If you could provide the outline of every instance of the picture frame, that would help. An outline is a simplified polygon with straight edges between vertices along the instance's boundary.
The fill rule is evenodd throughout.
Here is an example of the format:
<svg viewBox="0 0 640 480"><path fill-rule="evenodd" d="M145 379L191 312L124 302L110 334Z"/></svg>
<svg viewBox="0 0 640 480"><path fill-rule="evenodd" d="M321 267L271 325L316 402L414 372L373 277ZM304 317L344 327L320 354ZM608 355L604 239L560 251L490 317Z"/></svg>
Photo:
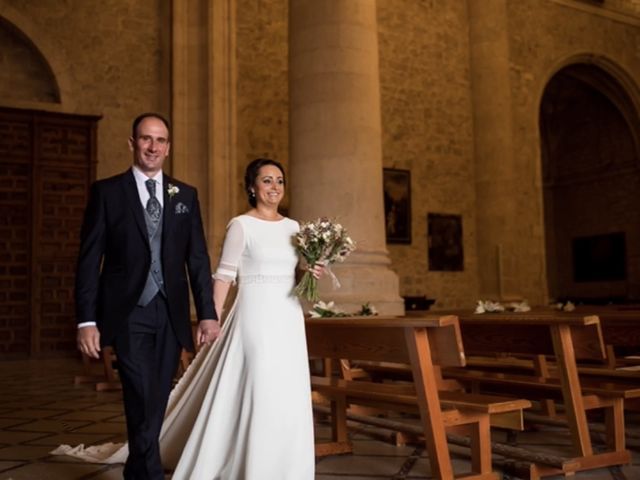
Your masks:
<svg viewBox="0 0 640 480"><path fill-rule="evenodd" d="M464 271L464 261L462 219L461 215L428 213L427 217L428 259L429 271Z"/></svg>
<svg viewBox="0 0 640 480"><path fill-rule="evenodd" d="M411 178L409 170L390 168L383 168L384 215L386 238L387 243L394 244L411 244L412 240L411 213Z"/></svg>

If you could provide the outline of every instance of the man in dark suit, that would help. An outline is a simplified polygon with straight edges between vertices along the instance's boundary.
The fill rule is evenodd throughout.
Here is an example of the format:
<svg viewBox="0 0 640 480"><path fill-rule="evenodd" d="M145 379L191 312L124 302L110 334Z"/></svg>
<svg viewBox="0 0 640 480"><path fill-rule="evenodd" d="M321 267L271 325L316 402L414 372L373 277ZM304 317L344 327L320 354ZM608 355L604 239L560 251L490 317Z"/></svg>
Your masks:
<svg viewBox="0 0 640 480"><path fill-rule="evenodd" d="M198 319L197 344L208 343L217 337L219 329L213 302L210 261L206 246L196 189L165 175L161 169L170 149L168 120L158 114L147 112L134 120L129 145L133 155L133 166L127 172L93 183L83 223L75 289L78 326L78 348L85 354L98 359L101 346L112 345L115 349L122 386L128 434L129 456L124 469L124 479L159 480L165 478L160 459L158 439L174 374L178 364L181 348L193 349L189 301L190 283Z"/></svg>

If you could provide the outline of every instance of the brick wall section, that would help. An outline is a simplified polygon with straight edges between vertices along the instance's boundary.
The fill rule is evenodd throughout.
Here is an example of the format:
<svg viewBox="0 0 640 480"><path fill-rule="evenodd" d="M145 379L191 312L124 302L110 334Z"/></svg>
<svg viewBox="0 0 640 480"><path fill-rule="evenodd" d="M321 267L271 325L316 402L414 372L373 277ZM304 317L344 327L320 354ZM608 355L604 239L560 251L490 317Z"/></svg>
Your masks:
<svg viewBox="0 0 640 480"><path fill-rule="evenodd" d="M29 192L30 176L30 130L26 122L5 122L0 119L0 201L0 355L11 354L28 351L30 343L29 313L30 305L29 289L30 251L29 231L30 227L30 196Z"/></svg>
<svg viewBox="0 0 640 480"><path fill-rule="evenodd" d="M465 2L445 2L402 0L378 0L378 9L384 166L411 170L412 181L412 245L388 245L392 261L392 268L399 274L401 295L426 295L437 300L437 306L448 307L468 306L475 298L477 287L475 235L473 137L469 66L468 23ZM427 236L427 213L459 214L463 217L464 272L433 272L428 270Z"/></svg>
<svg viewBox="0 0 640 480"><path fill-rule="evenodd" d="M75 271L81 225L95 153L94 119L53 115L32 114L25 111L0 110L0 211L2 219L0 225L0 350L0 357L48 354L55 352L74 352L76 328L73 294Z"/></svg>
<svg viewBox="0 0 640 480"><path fill-rule="evenodd" d="M50 123L41 126L41 150L34 189L40 197L34 217L38 220L34 228L34 237L40 239L36 255L34 280L40 296L36 306L38 310L35 314L40 330L39 349L42 353L74 350L76 332L73 293L76 263L82 218L87 200L88 160L91 154L91 126L69 126Z"/></svg>

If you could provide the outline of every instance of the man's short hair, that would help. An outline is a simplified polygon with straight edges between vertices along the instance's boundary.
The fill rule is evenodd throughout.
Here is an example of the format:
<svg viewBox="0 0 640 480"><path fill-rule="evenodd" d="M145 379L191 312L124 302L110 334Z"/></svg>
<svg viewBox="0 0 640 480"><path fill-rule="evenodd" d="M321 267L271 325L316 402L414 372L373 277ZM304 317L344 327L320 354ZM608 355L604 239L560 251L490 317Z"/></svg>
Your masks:
<svg viewBox="0 0 640 480"><path fill-rule="evenodd" d="M166 127L169 133L171 131L169 122L167 118L161 114L153 112L147 112L141 114L135 118L132 124L132 129L131 136L135 139L137 135L137 129L139 125L144 119L149 118L156 118L162 121Z"/></svg>

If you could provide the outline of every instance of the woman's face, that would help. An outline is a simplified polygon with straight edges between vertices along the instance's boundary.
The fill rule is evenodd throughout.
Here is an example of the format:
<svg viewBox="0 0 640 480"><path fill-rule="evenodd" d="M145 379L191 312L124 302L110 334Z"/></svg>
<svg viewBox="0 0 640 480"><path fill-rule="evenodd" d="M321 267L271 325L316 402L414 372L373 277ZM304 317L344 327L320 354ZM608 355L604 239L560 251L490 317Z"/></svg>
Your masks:
<svg viewBox="0 0 640 480"><path fill-rule="evenodd" d="M277 207L284 195L284 178L283 173L278 167L271 165L265 165L260 168L254 185L254 190L257 204L261 204L272 207Z"/></svg>

